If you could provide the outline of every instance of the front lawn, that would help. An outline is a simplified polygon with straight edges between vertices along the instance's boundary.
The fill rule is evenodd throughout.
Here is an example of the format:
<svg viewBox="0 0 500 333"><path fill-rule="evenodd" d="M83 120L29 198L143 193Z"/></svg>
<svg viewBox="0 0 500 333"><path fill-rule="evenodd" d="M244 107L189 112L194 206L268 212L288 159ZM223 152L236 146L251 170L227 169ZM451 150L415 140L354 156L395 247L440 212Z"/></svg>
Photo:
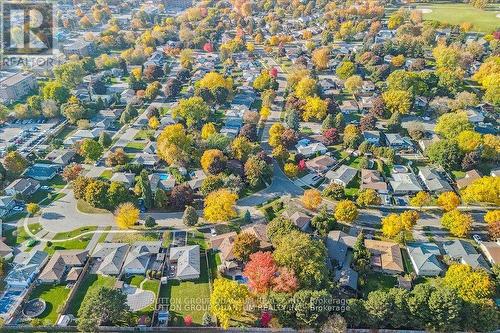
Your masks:
<svg viewBox="0 0 500 333"><path fill-rule="evenodd" d="M48 246L43 250L52 255L56 250L72 250L85 249L90 241L93 235L89 234L72 240L68 240L63 242L52 242L51 246ZM68 232L59 233L54 236L52 240L61 240L74 237L80 235L85 232L94 231L98 228L95 225L90 227L84 227Z"/></svg>
<svg viewBox="0 0 500 333"><path fill-rule="evenodd" d="M107 169L105 170L101 173L100 178L107 179L107 180L111 179L111 178L113 175L113 170L111 169Z"/></svg>
<svg viewBox="0 0 500 333"><path fill-rule="evenodd" d="M81 199L80 198L77 202L77 210L83 213L90 214L105 214L109 213L109 211L104 209L92 207L90 204L85 201Z"/></svg>
<svg viewBox="0 0 500 333"><path fill-rule="evenodd" d="M65 303L70 291L65 284L52 285L48 284L41 284L35 288L32 292L29 300L39 298L43 299L46 303L46 308L42 314L38 318L49 321L52 324L56 323L61 308Z"/></svg>
<svg viewBox="0 0 500 333"><path fill-rule="evenodd" d="M21 226L17 228L9 228L3 230L3 237L5 237L5 243L10 246L18 245L29 239L29 235L25 232L24 226ZM34 235L42 229L40 223L33 223L28 225L28 228Z"/></svg>
<svg viewBox="0 0 500 333"><path fill-rule="evenodd" d="M364 298L366 298L369 293L376 290L387 290L392 288L396 286L397 282L396 277L382 273L378 272L370 272L367 276L364 286L361 286L361 291Z"/></svg>
<svg viewBox="0 0 500 333"><path fill-rule="evenodd" d="M124 149L126 153L138 153L143 151L147 144L146 142L142 141L132 141L134 142L129 142L125 147L125 149Z"/></svg>
<svg viewBox="0 0 500 333"><path fill-rule="evenodd" d="M110 288L114 287L116 281L116 277L107 276L96 274L87 274L77 290L68 309L67 313L72 314L76 316L83 300L88 292L93 289L103 286Z"/></svg>
<svg viewBox="0 0 500 333"><path fill-rule="evenodd" d="M155 241L160 240L160 233L158 232L139 232L135 233L118 233L114 234L112 240L113 242L126 243L131 243L145 241Z"/></svg>
<svg viewBox="0 0 500 333"><path fill-rule="evenodd" d="M202 255L200 262L201 274L199 280L189 281L170 280L167 285L161 285L160 297L168 299L171 321L174 326L184 326L183 318L188 315L192 317L194 326L201 326L203 314L209 310L210 297L209 280L209 276L205 257Z"/></svg>
<svg viewBox="0 0 500 333"><path fill-rule="evenodd" d="M187 245L198 245L200 246L200 250L206 250L207 248L207 243L206 241L203 233L197 230L193 231L188 231L187 234Z"/></svg>

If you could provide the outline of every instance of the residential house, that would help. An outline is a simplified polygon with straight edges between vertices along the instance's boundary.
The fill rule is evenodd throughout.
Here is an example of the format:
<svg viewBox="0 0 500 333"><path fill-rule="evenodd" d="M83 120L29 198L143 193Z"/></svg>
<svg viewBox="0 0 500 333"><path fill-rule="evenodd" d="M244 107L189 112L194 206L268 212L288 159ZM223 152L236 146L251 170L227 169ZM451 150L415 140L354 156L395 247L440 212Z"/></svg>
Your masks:
<svg viewBox="0 0 500 333"><path fill-rule="evenodd" d="M444 242L443 247L445 252L451 259L456 261L462 264L466 264L470 266L474 269L482 268L489 272L489 267L487 262L481 254L477 252L472 244L463 240L455 240L451 241Z"/></svg>
<svg viewBox="0 0 500 333"><path fill-rule="evenodd" d="M314 172L321 173L326 171L332 167L336 163L335 159L327 155L320 155L310 160L306 161L306 167L310 170Z"/></svg>
<svg viewBox="0 0 500 333"><path fill-rule="evenodd" d="M359 274L349 266L345 266L340 269L335 271L334 278L343 292L356 294L358 285Z"/></svg>
<svg viewBox="0 0 500 333"><path fill-rule="evenodd" d="M399 151L414 150L414 148L413 143L412 143L410 138L406 137L402 137L399 133L386 133L385 136L387 146L395 150Z"/></svg>
<svg viewBox="0 0 500 333"><path fill-rule="evenodd" d="M36 163L28 168L24 173L24 176L32 178L41 181L45 181L53 179L56 176L58 169L57 165L41 163Z"/></svg>
<svg viewBox="0 0 500 333"><path fill-rule="evenodd" d="M445 180L435 168L425 166L419 168L419 172L418 174L428 190L428 191L436 193L441 193L446 192L453 191L453 189L449 183Z"/></svg>
<svg viewBox="0 0 500 333"><path fill-rule="evenodd" d="M481 123L483 123L485 119L485 117L481 111L475 108L470 108L466 110L466 113L469 121L474 124Z"/></svg>
<svg viewBox="0 0 500 333"><path fill-rule="evenodd" d="M15 205L15 201L13 196L8 195L6 196L0 196L0 218L1 218L9 214L12 209L13 209ZM1 231L0 234L1 236Z"/></svg>
<svg viewBox="0 0 500 333"><path fill-rule="evenodd" d="M203 170L200 169L193 172L190 177L191 178L188 182L189 186L195 191L196 191L200 188L203 183L204 179L207 177L203 171Z"/></svg>
<svg viewBox="0 0 500 333"><path fill-rule="evenodd" d="M19 195L23 197L27 197L35 193L40 187L40 182L36 180L29 178L18 178L8 185L4 190L7 195L14 196Z"/></svg>
<svg viewBox="0 0 500 333"><path fill-rule="evenodd" d="M371 254L371 265L374 269L383 271L383 272L391 274L397 274L404 273L404 266L400 246L396 243L391 242L374 240L370 239L365 239L365 245L367 249Z"/></svg>
<svg viewBox="0 0 500 333"><path fill-rule="evenodd" d="M495 242L481 242L480 247L483 252L488 260L491 264L492 265L499 264L500 262L500 246L499 241Z"/></svg>
<svg viewBox="0 0 500 333"><path fill-rule="evenodd" d="M13 249L2 241L0 239L0 257L3 258L7 260L11 258L13 253Z"/></svg>
<svg viewBox="0 0 500 333"><path fill-rule="evenodd" d="M422 242L407 243L407 250L413 267L415 271L418 276L436 276L440 275L443 271L444 267L438 258L441 256L441 252L439 248L436 244L432 243Z"/></svg>
<svg viewBox="0 0 500 333"><path fill-rule="evenodd" d="M171 248L169 258L171 264L175 264L175 273L174 278L181 280L190 280L199 279L201 270L200 267L200 249L199 245L190 245L192 246L175 247Z"/></svg>
<svg viewBox="0 0 500 333"><path fill-rule="evenodd" d="M496 168L498 169L494 169L490 171L490 176L495 177L500 177L500 168Z"/></svg>
<svg viewBox="0 0 500 333"><path fill-rule="evenodd" d="M84 39L80 39L70 44L64 46L63 49L63 53L67 56L73 55L77 55L81 57L85 57L88 56L94 52L94 46L92 42L83 40Z"/></svg>
<svg viewBox="0 0 500 333"><path fill-rule="evenodd" d="M153 173L148 176L151 187L151 190L155 193L157 189L162 189L160 190L168 191L172 190L175 185L176 181L174 177L172 175L164 173Z"/></svg>
<svg viewBox="0 0 500 333"><path fill-rule="evenodd" d="M110 180L112 182L118 182L122 183L128 188L130 188L134 186L135 182L135 173L118 172L117 173L113 173L113 175Z"/></svg>
<svg viewBox="0 0 500 333"><path fill-rule="evenodd" d="M35 74L27 72L19 72L2 79L0 79L0 102L4 104L10 104L14 102L22 99L33 91L37 89L38 85L37 80Z"/></svg>
<svg viewBox="0 0 500 333"><path fill-rule="evenodd" d="M130 248L125 259L125 261L122 268L122 272L126 274L145 274L148 268L151 258L159 253L161 248L161 241L144 241L142 242L138 242L131 244Z"/></svg>
<svg viewBox="0 0 500 333"><path fill-rule="evenodd" d="M392 178L389 182L391 186L392 190L395 195L407 195L416 193L423 190L415 175L412 173L392 173Z"/></svg>
<svg viewBox="0 0 500 333"><path fill-rule="evenodd" d="M237 234L236 232L231 232L219 235L210 237L211 249L218 250L222 262L228 261L232 261L235 259L233 251L233 244Z"/></svg>
<svg viewBox="0 0 500 333"><path fill-rule="evenodd" d="M259 241L260 244L259 247L262 251L271 250L272 246L271 242L267 235L267 225L262 223L255 223L250 226L245 228L240 231L243 233L247 233L251 234L256 237Z"/></svg>
<svg viewBox="0 0 500 333"><path fill-rule="evenodd" d="M281 214L285 217L291 220L293 224L299 228L301 230L305 232L309 231L310 227L311 217L304 213L300 211L296 210L286 210Z"/></svg>
<svg viewBox="0 0 500 333"><path fill-rule="evenodd" d="M359 110L359 108L356 102L352 100L345 100L339 107L340 111L345 114L357 113Z"/></svg>
<svg viewBox="0 0 500 333"><path fill-rule="evenodd" d="M145 166L146 168L153 169L157 167L160 161L159 157L157 155L145 153L138 153L140 154L136 154L136 156L133 162L136 164L140 164Z"/></svg>
<svg viewBox="0 0 500 333"><path fill-rule="evenodd" d="M76 131L69 137L65 139L63 143L67 146L71 146L76 143L85 139L98 139L102 132L105 132L105 129L101 127L94 127L96 128L88 129L80 129Z"/></svg>
<svg viewBox="0 0 500 333"><path fill-rule="evenodd" d="M119 275L126 257L129 250L129 244L125 243L98 243L94 249L92 253L91 257L96 259L95 270L96 274L109 275Z"/></svg>
<svg viewBox="0 0 500 333"><path fill-rule="evenodd" d="M371 130L369 131L363 131L363 133L364 141L368 141L371 144L376 146L380 146L381 142L381 135L380 131Z"/></svg>
<svg viewBox="0 0 500 333"><path fill-rule="evenodd" d="M324 154L329 150L322 143L318 142L309 142L311 141L307 139L303 139L298 142L296 146L295 146L298 152L299 153L306 157L309 157L316 154Z"/></svg>
<svg viewBox="0 0 500 333"><path fill-rule="evenodd" d="M22 252L14 257L12 269L9 272L5 278L5 281L9 287L18 288L24 288L29 286L35 279L37 275L45 264L48 257L48 253L38 250L33 250L29 252Z"/></svg>
<svg viewBox="0 0 500 333"><path fill-rule="evenodd" d="M476 180L481 178L481 174L476 170L474 169L466 172L464 177L460 179L459 178L456 182L459 189L462 189L466 187L472 183Z"/></svg>
<svg viewBox="0 0 500 333"><path fill-rule="evenodd" d="M43 283L58 283L64 281L64 275L69 272L70 269L74 267L83 267L85 264L89 256L89 251L85 250L56 250L53 255L38 277L38 280ZM71 277L72 279L75 277Z"/></svg>
<svg viewBox="0 0 500 333"><path fill-rule="evenodd" d="M332 182L344 186L342 187L347 187L353 180L356 176L358 172L358 169L345 165L341 165L338 169L334 171L332 170L328 171L325 176L328 179Z"/></svg>
<svg viewBox="0 0 500 333"><path fill-rule="evenodd" d="M326 241L326 246L328 253L329 258L332 262L334 266L338 267L342 267L346 259L348 250L352 248L356 240L356 237L347 234L342 231L337 230L333 230L329 232Z"/></svg>
<svg viewBox="0 0 500 333"><path fill-rule="evenodd" d="M373 92L375 89L376 88L374 83L371 81L363 81L362 88L362 92L367 93Z"/></svg>
<svg viewBox="0 0 500 333"><path fill-rule="evenodd" d="M76 154L76 152L74 149L66 148L60 148L62 149L57 149L52 151L48 154L46 155L45 159L50 161L55 164L57 164L63 166L68 165L72 160Z"/></svg>
<svg viewBox="0 0 500 333"><path fill-rule="evenodd" d="M361 190L366 189L372 189L376 191L381 194L388 194L388 186L382 177L379 171L375 170L365 169L361 169L361 183L360 188Z"/></svg>

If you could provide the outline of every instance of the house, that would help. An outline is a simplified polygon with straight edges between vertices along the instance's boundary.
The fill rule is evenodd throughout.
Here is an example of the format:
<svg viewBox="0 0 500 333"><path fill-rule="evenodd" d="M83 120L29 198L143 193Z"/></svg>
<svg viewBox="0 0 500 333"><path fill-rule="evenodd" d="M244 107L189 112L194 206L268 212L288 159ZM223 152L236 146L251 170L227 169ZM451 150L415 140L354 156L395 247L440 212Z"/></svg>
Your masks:
<svg viewBox="0 0 500 333"><path fill-rule="evenodd" d="M35 193L40 187L40 183L36 180L29 178L20 178L15 180L4 189L4 191L7 195L14 196L19 195L23 197L27 197Z"/></svg>
<svg viewBox="0 0 500 333"><path fill-rule="evenodd" d="M340 111L345 114L349 114L358 112L359 110L358 106L356 102L352 100L345 100L339 107Z"/></svg>
<svg viewBox="0 0 500 333"><path fill-rule="evenodd" d="M44 181L53 179L56 175L58 170L57 166L52 164L36 163L28 168L24 173L24 176L33 178L40 181Z"/></svg>
<svg viewBox="0 0 500 333"><path fill-rule="evenodd" d="M97 274L108 275L119 275L121 271L124 262L128 251L130 246L126 243L98 243L94 249L92 253L91 257L96 259L96 266L95 271Z"/></svg>
<svg viewBox="0 0 500 333"><path fill-rule="evenodd" d="M334 279L338 283L340 288L345 292L350 293L357 293L357 286L359 276L358 272L347 266L335 271Z"/></svg>
<svg viewBox="0 0 500 333"><path fill-rule="evenodd" d="M306 233L309 229L310 224L311 220L311 217L304 213L300 211L296 211L292 213L293 212L288 210L284 212L283 211L282 215L291 220L293 224Z"/></svg>
<svg viewBox="0 0 500 333"><path fill-rule="evenodd" d="M375 89L376 88L374 83L371 81L363 81L362 88L362 92L367 93L373 92Z"/></svg>
<svg viewBox="0 0 500 333"><path fill-rule="evenodd" d="M94 50L94 46L92 42L83 40L84 39L80 39L70 44L64 46L63 49L63 53L67 56L73 55L77 55L81 57L85 57L90 55Z"/></svg>
<svg viewBox="0 0 500 333"><path fill-rule="evenodd" d="M364 141L368 141L371 144L376 146L380 146L381 140L381 135L380 131L375 131L369 130L371 131L363 131L363 133Z"/></svg>
<svg viewBox="0 0 500 333"><path fill-rule="evenodd" d="M48 154L46 155L45 159L50 161L55 164L57 164L63 166L68 165L72 160L76 154L76 152L74 149L64 148L60 148L62 149L57 149L52 151Z"/></svg>
<svg viewBox="0 0 500 333"><path fill-rule="evenodd" d="M479 123L483 123L485 118L485 117L481 111L475 108L470 108L466 110L466 112L469 122L473 123L474 124Z"/></svg>
<svg viewBox="0 0 500 333"><path fill-rule="evenodd" d="M190 177L191 178L188 182L189 186L195 191L199 189L203 183L204 179L207 177L203 171L203 170L200 169L193 172Z"/></svg>
<svg viewBox="0 0 500 333"><path fill-rule="evenodd" d="M87 260L89 255L89 251L85 250L57 250L39 275L38 280L43 283L57 283L62 282L66 273L68 273L71 268L76 267L83 267ZM74 276L69 278L74 279Z"/></svg>
<svg viewBox="0 0 500 333"><path fill-rule="evenodd" d="M480 247L483 252L488 260L491 264L492 265L499 264L500 262L500 246L499 241L495 242L481 242Z"/></svg>
<svg viewBox="0 0 500 333"><path fill-rule="evenodd" d="M412 173L392 173L392 178L389 182L391 186L392 190L395 195L404 195L413 194L423 190L415 175Z"/></svg>
<svg viewBox="0 0 500 333"><path fill-rule="evenodd" d="M133 162L133 163L138 164L144 165L147 168L153 169L156 168L160 161L159 157L156 155L144 153L139 153L141 154L136 154L136 156Z"/></svg>
<svg viewBox="0 0 500 333"><path fill-rule="evenodd" d="M452 241L448 241L443 243L443 247L445 252L451 259L456 261L462 264L466 264L470 266L474 269L482 268L489 271L489 268L487 262L481 254L476 251L472 244L463 240L454 240Z"/></svg>
<svg viewBox="0 0 500 333"><path fill-rule="evenodd" d="M375 269L380 270L386 273L393 274L397 274L404 273L404 266L400 246L396 243L391 242L374 240L370 239L365 239L365 245L367 249L371 254L371 266Z"/></svg>
<svg viewBox="0 0 500 333"><path fill-rule="evenodd" d="M135 173L117 172L117 173L113 173L113 175L110 179L111 182L118 182L122 183L129 188L133 187L135 183Z"/></svg>
<svg viewBox="0 0 500 333"><path fill-rule="evenodd" d="M306 161L306 167L310 170L314 172L321 173L326 171L332 167L336 163L335 159L327 155L320 155L310 160Z"/></svg>
<svg viewBox="0 0 500 333"><path fill-rule="evenodd" d="M175 178L171 175L166 173L153 173L148 176L151 187L152 192L155 193L157 189L160 189L166 191L170 191L174 187L176 182Z"/></svg>
<svg viewBox="0 0 500 333"><path fill-rule="evenodd" d="M123 265L122 272L126 274L145 274L148 268L151 258L159 253L161 248L161 241L144 241L142 242L136 242L131 245L126 257Z"/></svg>
<svg viewBox="0 0 500 333"><path fill-rule="evenodd" d="M444 268L442 263L440 262L439 257L441 256L441 252L439 248L436 244L432 243L422 242L407 243L407 250L413 267L415 271L418 276L437 276L442 273Z"/></svg>
<svg viewBox="0 0 500 333"><path fill-rule="evenodd" d="M341 165L338 169L334 171L332 170L328 171L325 176L327 178L332 182L344 186L342 187L347 187L356 176L358 172L359 171L355 168L345 165Z"/></svg>
<svg viewBox="0 0 500 333"><path fill-rule="evenodd" d="M259 223L255 223L250 226L245 228L240 231L243 233L247 233L251 234L256 237L259 241L260 245L259 246L260 249L264 251L272 249L272 245L270 240L267 235L267 225L265 224Z"/></svg>
<svg viewBox="0 0 500 333"><path fill-rule="evenodd" d="M231 261L235 259L233 251L233 244L237 234L236 232L231 232L219 235L210 237L211 248L219 251L220 259L221 257L222 262Z"/></svg>
<svg viewBox="0 0 500 333"><path fill-rule="evenodd" d="M412 143L410 138L406 137L402 137L399 133L386 133L385 136L387 146L393 149L398 150L413 150L414 148L413 143Z"/></svg>
<svg viewBox="0 0 500 333"><path fill-rule="evenodd" d="M9 212L13 209L15 205L15 201L13 196L6 195L8 196L0 196L0 218L5 216L9 214ZM1 232L0 234L1 236Z"/></svg>
<svg viewBox="0 0 500 333"><path fill-rule="evenodd" d="M381 194L388 194L388 186L382 177L379 171L375 170L365 169L361 169L361 183L360 188L361 190L366 189L372 189L376 191Z"/></svg>
<svg viewBox="0 0 500 333"><path fill-rule="evenodd" d="M476 180L481 178L481 175L477 170L473 169L474 170L467 171L465 174L464 178L459 179L456 181L458 189L462 189L466 187L472 183Z"/></svg>
<svg viewBox="0 0 500 333"><path fill-rule="evenodd" d="M192 246L175 247L171 248L169 258L171 264L175 264L175 273L174 278L181 280L192 280L200 278L200 249L199 245L190 245Z"/></svg>
<svg viewBox="0 0 500 333"><path fill-rule="evenodd" d="M418 175L425 185L428 191L438 193L453 191L453 189L449 183L445 180L435 168L425 166L419 168L419 172Z"/></svg>
<svg viewBox="0 0 500 333"><path fill-rule="evenodd" d="M9 287L20 288L24 288L30 285L35 279L37 275L45 264L48 257L48 253L38 250L33 250L29 252L22 252L15 256L13 262L13 266L5 278L5 281Z"/></svg>
<svg viewBox="0 0 500 333"><path fill-rule="evenodd" d="M315 142L311 143L307 139L305 140L300 140L298 144L296 146L297 151L301 154L306 157L309 157L314 155L319 154L321 155L326 153L328 150L324 144L319 142Z"/></svg>
<svg viewBox="0 0 500 333"><path fill-rule="evenodd" d="M500 168L496 168L498 169L494 169L490 171L490 176L495 177L500 177Z"/></svg>
<svg viewBox="0 0 500 333"><path fill-rule="evenodd" d="M16 101L22 100L26 96L37 89L38 85L37 80L35 74L27 72L19 72L1 79L0 80L0 102L4 104L10 104Z"/></svg>
<svg viewBox="0 0 500 333"><path fill-rule="evenodd" d="M94 127L96 128L88 129L80 129L78 130L73 134L69 137L64 140L64 145L69 146L74 144L85 139L98 139L102 132L105 132L105 129L101 127Z"/></svg>
<svg viewBox="0 0 500 333"><path fill-rule="evenodd" d="M13 249L2 241L0 239L0 257L6 259L6 260L11 258L13 253Z"/></svg>
<svg viewBox="0 0 500 333"><path fill-rule="evenodd" d="M337 230L333 230L328 233L326 241L326 246L328 253L329 258L332 262L334 266L338 267L342 267L346 259L347 254L348 250L352 248L356 240L356 237L348 235L342 231Z"/></svg>

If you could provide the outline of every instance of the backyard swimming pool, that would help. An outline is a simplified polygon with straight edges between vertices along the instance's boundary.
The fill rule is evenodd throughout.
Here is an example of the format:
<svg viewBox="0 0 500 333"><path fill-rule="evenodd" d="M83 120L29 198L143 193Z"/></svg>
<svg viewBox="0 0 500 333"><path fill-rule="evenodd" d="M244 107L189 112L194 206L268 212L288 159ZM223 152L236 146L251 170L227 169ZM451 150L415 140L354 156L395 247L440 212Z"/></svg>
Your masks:
<svg viewBox="0 0 500 333"><path fill-rule="evenodd" d="M159 179L162 180L167 180L172 176L168 173L159 173L158 176L159 174Z"/></svg>

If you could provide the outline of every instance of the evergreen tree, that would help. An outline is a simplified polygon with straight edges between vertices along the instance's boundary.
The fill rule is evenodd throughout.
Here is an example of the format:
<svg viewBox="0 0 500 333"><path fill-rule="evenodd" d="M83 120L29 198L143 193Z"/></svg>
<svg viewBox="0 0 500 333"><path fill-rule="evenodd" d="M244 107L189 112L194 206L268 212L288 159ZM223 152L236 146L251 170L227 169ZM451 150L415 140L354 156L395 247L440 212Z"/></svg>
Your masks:
<svg viewBox="0 0 500 333"><path fill-rule="evenodd" d="M364 233L361 232L358 236L353 246L353 264L356 270L362 274L366 273L369 267L370 263L370 258L371 254L366 248L364 241L365 241Z"/></svg>
<svg viewBox="0 0 500 333"><path fill-rule="evenodd" d="M339 130L343 130L345 126L345 122L344 117L342 113L338 113L335 117L335 122L334 120L335 126L333 126Z"/></svg>
<svg viewBox="0 0 500 333"><path fill-rule="evenodd" d="M300 126L300 117L297 111L295 110L289 110L287 113L286 119L286 123L288 127L296 131L298 131L298 130Z"/></svg>
<svg viewBox="0 0 500 333"><path fill-rule="evenodd" d="M139 177L139 185L141 189L142 193L142 197L144 201L144 204L147 209L149 209L153 207L153 196L148 176L148 172L146 170L142 170Z"/></svg>
<svg viewBox="0 0 500 333"><path fill-rule="evenodd" d="M336 127L336 117L334 118L335 117L331 114L328 114L322 123L322 130L324 131Z"/></svg>
<svg viewBox="0 0 500 333"><path fill-rule="evenodd" d="M183 223L187 226L193 226L197 224L199 218L197 213L195 209L191 206L187 206L184 211L183 216Z"/></svg>

